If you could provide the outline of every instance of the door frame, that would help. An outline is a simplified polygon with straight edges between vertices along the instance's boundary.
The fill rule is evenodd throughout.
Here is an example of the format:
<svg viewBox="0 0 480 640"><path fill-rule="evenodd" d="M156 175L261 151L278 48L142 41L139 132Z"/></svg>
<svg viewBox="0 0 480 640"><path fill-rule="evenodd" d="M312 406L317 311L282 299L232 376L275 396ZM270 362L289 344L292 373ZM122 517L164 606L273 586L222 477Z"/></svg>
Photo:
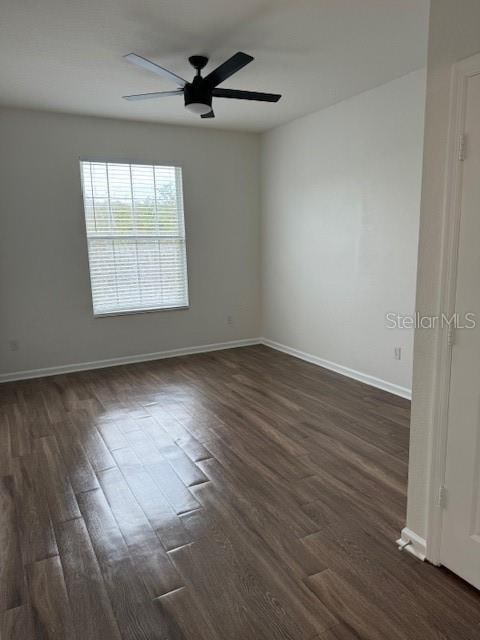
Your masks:
<svg viewBox="0 0 480 640"><path fill-rule="evenodd" d="M464 136L468 79L480 73L480 53L454 64L452 69L446 167L442 219L442 236L440 262L440 310L450 318L454 312L455 306L460 219L461 190L463 169L462 158L464 151ZM432 404L432 438L431 457L428 490L428 505L426 535L426 558L435 565L441 564L441 539L443 520L443 488L445 479L447 447L449 398L451 371L451 347L448 329L444 327L437 338L435 352L436 373L434 382Z"/></svg>

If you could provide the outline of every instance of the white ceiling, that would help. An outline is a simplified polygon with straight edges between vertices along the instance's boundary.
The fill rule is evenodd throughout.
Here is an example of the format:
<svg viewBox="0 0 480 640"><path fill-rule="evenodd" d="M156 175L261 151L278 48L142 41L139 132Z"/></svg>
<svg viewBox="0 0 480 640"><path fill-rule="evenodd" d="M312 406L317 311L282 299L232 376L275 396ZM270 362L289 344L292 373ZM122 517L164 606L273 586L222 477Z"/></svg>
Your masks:
<svg viewBox="0 0 480 640"><path fill-rule="evenodd" d="M0 104L139 120L261 131L331 104L425 66L429 0L0 0ZM238 50L252 54L255 60L221 86L282 93L284 97L276 104L215 99L216 120L201 120L184 110L181 97L130 103L121 99L122 95L176 88L167 81L125 62L121 56L132 51L149 58L188 79L194 75L186 57L196 53L208 54L211 59L205 73Z"/></svg>

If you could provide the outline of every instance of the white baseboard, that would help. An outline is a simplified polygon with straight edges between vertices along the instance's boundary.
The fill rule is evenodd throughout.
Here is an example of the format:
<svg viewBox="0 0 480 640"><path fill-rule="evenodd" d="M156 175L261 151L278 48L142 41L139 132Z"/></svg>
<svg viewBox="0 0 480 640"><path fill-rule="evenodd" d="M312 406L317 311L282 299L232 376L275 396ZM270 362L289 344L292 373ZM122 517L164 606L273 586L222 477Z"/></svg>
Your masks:
<svg viewBox="0 0 480 640"><path fill-rule="evenodd" d="M401 530L401 538L396 541L400 549L406 551L422 561L424 561L426 557L426 540L408 528L406 527Z"/></svg>
<svg viewBox="0 0 480 640"><path fill-rule="evenodd" d="M101 360L70 364L30 370L26 370L3 374L0 374L0 383L21 380L44 377L81 371L104 368L121 365L144 362L182 356L253 345L258 344L262 341L258 338L252 338L197 346L188 347L152 353L129 356L124 356Z"/></svg>
<svg viewBox="0 0 480 640"><path fill-rule="evenodd" d="M259 339L260 343L277 350L314 364L320 366L348 377L407 399L411 399L411 390L406 388L358 371L349 368L287 346L263 337Z"/></svg>
<svg viewBox="0 0 480 640"><path fill-rule="evenodd" d="M412 392L408 389L320 358L281 344L264 337L260 337L196 346L187 347L164 351L130 356L124 356L101 360L69 364L43 368L0 374L0 383L36 378L115 366L170 358L178 356L189 355L239 347L261 344L333 371L343 375L402 397L410 399Z"/></svg>

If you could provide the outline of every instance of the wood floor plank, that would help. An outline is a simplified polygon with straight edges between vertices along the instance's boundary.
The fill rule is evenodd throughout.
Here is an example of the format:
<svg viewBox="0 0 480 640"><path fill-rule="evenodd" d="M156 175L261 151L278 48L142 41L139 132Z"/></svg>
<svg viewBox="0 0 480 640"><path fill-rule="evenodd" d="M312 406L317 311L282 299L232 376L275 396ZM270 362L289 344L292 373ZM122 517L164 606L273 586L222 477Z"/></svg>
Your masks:
<svg viewBox="0 0 480 640"><path fill-rule="evenodd" d="M53 427L57 443L59 447L65 468L68 470L70 481L74 492L79 493L93 489L98 488L99 485L95 473L85 452L69 420L65 420L54 423Z"/></svg>
<svg viewBox="0 0 480 640"><path fill-rule="evenodd" d="M225 426L213 412L205 409L202 405L199 409L200 416L194 415L187 418L182 418L182 424L193 437L204 446L209 439L211 434L223 429ZM211 457L210 453L205 457Z"/></svg>
<svg viewBox="0 0 480 640"><path fill-rule="evenodd" d="M110 420L105 420L97 423L97 427L104 441L111 452L117 449L126 447L128 444L123 434L114 421Z"/></svg>
<svg viewBox="0 0 480 640"><path fill-rule="evenodd" d="M0 411L0 475L6 475L12 472L13 457L10 434L10 423L8 419L6 411Z"/></svg>
<svg viewBox="0 0 480 640"><path fill-rule="evenodd" d="M384 418L380 418L371 411L368 401L369 394L368 387L350 379L345 379L338 374L323 370L321 378L315 370L315 365L309 365L280 354L269 355L269 367L264 375L257 365L254 369L256 377L260 376L262 387L266 384L269 389L271 384L275 390L300 405L305 416L315 419L319 416L331 419L342 424L347 424L349 428L367 441L375 439L378 446L384 447L384 450L394 453L398 451L405 453L408 442L408 429L399 428L396 422ZM382 399L385 404L391 403L387 393ZM291 382L293 374L296 378L297 385L292 386ZM274 360L279 360L280 366L275 366ZM408 426L408 421L405 422L402 427Z"/></svg>
<svg viewBox="0 0 480 640"><path fill-rule="evenodd" d="M14 457L18 457L27 455L32 451L31 434L27 417L21 413L17 403L14 403L10 408L7 414L7 419L10 424L11 452Z"/></svg>
<svg viewBox="0 0 480 640"><path fill-rule="evenodd" d="M251 424L253 413L243 407L244 403L243 399L232 398L235 407L233 411L230 406L226 405L224 399L217 413L227 428L218 433L220 437L227 439L236 438L242 440L242 447L246 452L248 456L257 458L261 464L287 480L293 480L311 475L311 470L302 456L293 456L281 445L279 441L269 440L264 433L259 433L256 427ZM212 392L211 386L219 387L212 382L207 386L207 392L214 397L223 397ZM202 388L206 388L206 382L201 382ZM308 452L302 448L302 453ZM240 408L236 408L239 401ZM254 423L259 420L253 420Z"/></svg>
<svg viewBox="0 0 480 640"><path fill-rule="evenodd" d="M196 600L194 591L189 590L185 587L181 587L155 599L155 604L172 620L177 620L186 640L222 640L222 637L218 635L198 604Z"/></svg>
<svg viewBox="0 0 480 640"><path fill-rule="evenodd" d="M0 476L0 602L0 611L18 607L23 604L24 597L22 561L17 517L15 483L13 475Z"/></svg>
<svg viewBox="0 0 480 640"><path fill-rule="evenodd" d="M69 475L64 463L55 436L46 436L36 440L35 443L37 448L36 453L39 457L38 466L45 493L48 502L51 517L54 522L63 522L75 518L80 517L80 513L73 489L72 488Z"/></svg>
<svg viewBox="0 0 480 640"><path fill-rule="evenodd" d="M37 394L38 400L34 404L32 408L28 402L26 412L24 407L21 412L25 411L26 421L27 419L31 437L34 439L53 434L52 425L45 407L45 401L42 393ZM34 443L32 443L32 451L34 448Z"/></svg>
<svg viewBox="0 0 480 640"><path fill-rule="evenodd" d="M161 450L162 454L169 463L180 478L187 487L202 483L207 481L206 477L203 473L181 449L181 448L176 445L170 445L172 446L165 447Z"/></svg>
<svg viewBox="0 0 480 640"><path fill-rule="evenodd" d="M318 525L296 504L291 500L287 487L279 494L278 487L284 485L280 483L277 476L255 459L245 454L238 444L230 440L227 447L224 440L215 438L209 441L208 446L213 455L221 464L224 469L223 473L227 473L228 468L236 477L236 482L243 484L244 490L249 494L253 493L259 501L264 501L264 508L288 519L289 526L293 527L299 537L318 531ZM283 506L287 502L289 506L289 510L287 515ZM203 467L208 469L208 460Z"/></svg>
<svg viewBox="0 0 480 640"><path fill-rule="evenodd" d="M79 495L79 502L109 597L119 629L124 640L165 640L170 629L169 624L149 596L145 586L139 577L125 542L102 491L98 489ZM182 638L180 631L176 637Z"/></svg>
<svg viewBox="0 0 480 640"><path fill-rule="evenodd" d="M170 553L176 566L181 574L186 584L195 589L200 601L200 605L206 613L219 637L234 640L240 640L248 637L261 639L265 638L265 632L259 631L249 609L248 589L251 584L252 594L265 602L266 594L261 596L254 577L246 576L243 570L239 574L240 581L232 580L233 571L237 568L232 561L224 559L225 552L221 554L222 546L218 546L219 553L209 558L209 554L205 552L205 543L196 542L175 550ZM225 611L229 612L228 616L223 615Z"/></svg>
<svg viewBox="0 0 480 640"><path fill-rule="evenodd" d="M366 636L360 636L358 632L346 623L341 623L336 625L319 636L312 640L361 640L366 639Z"/></svg>
<svg viewBox="0 0 480 640"><path fill-rule="evenodd" d="M285 563L283 557L264 541L261 535L255 531L236 509L233 502L222 497L215 489L208 485L201 485L194 490L207 511L210 520L223 523L223 529L230 539L234 541L234 546L246 567L254 567L269 588L269 592L276 594L280 601L287 603L287 608L294 612L298 624L307 633L322 632L337 622L336 618L312 596L311 592L305 587L304 580L299 580L295 576L295 571L289 563ZM183 517L191 522L202 524L202 519L195 511ZM207 525L209 520L205 518Z"/></svg>
<svg viewBox="0 0 480 640"><path fill-rule="evenodd" d="M34 640L31 615L31 611L27 605L22 605L22 606L0 612L0 640Z"/></svg>
<svg viewBox="0 0 480 640"><path fill-rule="evenodd" d="M362 596L361 592L352 587L349 581L341 578L330 568L320 573L307 578L307 583L319 599L339 620L344 625L355 631L357 637L367 640L384 640L388 638L392 640L409 640L406 636L374 602Z"/></svg>
<svg viewBox="0 0 480 640"><path fill-rule="evenodd" d="M307 538L306 542L315 554L329 562L329 566L339 578L347 582L363 599L374 600L376 605L385 617L398 628L402 630L404 637L413 640L436 640L443 635L436 625L436 621L430 617L417 598L412 597L411 590L393 575L391 571L400 560L396 548L375 542L358 527L340 521L333 526ZM409 615L406 620L403 613L409 610ZM373 556L377 559L376 563L372 562Z"/></svg>
<svg viewBox="0 0 480 640"><path fill-rule="evenodd" d="M307 618L292 616L291 605L291 598L285 599L285 594L264 571L259 571L257 560L246 540L241 544L239 539L234 541L231 530L227 531L221 518L209 508L208 513L202 515L195 512L184 517L196 540L193 544L171 552L171 554L185 581L190 587L202 580L202 588L197 592L202 599L201 604L203 610L207 611L217 624L220 620L220 611L227 609L231 611L234 602L237 610L226 620L217 626L217 633L222 633L222 637L241 638L245 637L266 638L310 638L316 631Z"/></svg>
<svg viewBox="0 0 480 640"><path fill-rule="evenodd" d="M480 632L480 594L451 573L399 553L394 544L405 518L408 459L409 402L257 344L247 347L0 385L0 608L0 640L16 640L263 640L478 640Z"/></svg>
<svg viewBox="0 0 480 640"><path fill-rule="evenodd" d="M103 640L121 640L121 636L106 592L102 576L83 519L79 518L57 525L56 532L66 586L71 608L73 624L78 638L85 640L95 640L99 638Z"/></svg>
<svg viewBox="0 0 480 640"><path fill-rule="evenodd" d="M198 504L189 490L157 447L154 439L146 432L142 429L128 432L126 436L129 445L148 472L156 482L158 487L173 509L177 514L199 508ZM137 423L147 422L145 420L139 421ZM172 446L178 446L173 443Z"/></svg>
<svg viewBox="0 0 480 640"><path fill-rule="evenodd" d="M50 513L47 489L42 481L41 470L41 460L37 452L19 459L16 466L15 483L19 496L18 505L19 533L24 564L26 565L58 555L58 550L53 526Z"/></svg>
<svg viewBox="0 0 480 640"><path fill-rule="evenodd" d="M302 511L309 515L311 519L315 521L318 529L322 529L341 508L346 515L358 514L358 521L363 525L366 520L370 529L376 528L381 535L390 540L395 537L398 528L403 526L403 521L399 507L393 506L386 501L384 505L378 498L365 495L362 491L357 492L348 478L341 478L332 474L327 470L318 468L315 476L309 478L309 483L316 488L318 498L312 503L302 506Z"/></svg>
<svg viewBox="0 0 480 640"><path fill-rule="evenodd" d="M29 602L32 613L33 632L35 640L62 640L75 638L70 606L65 586L63 573L60 558L57 556L36 562L27 567Z"/></svg>
<svg viewBox="0 0 480 640"><path fill-rule="evenodd" d="M235 481L235 477L214 459L209 459L201 463L203 468L214 484L216 491L235 507L238 512L251 529L261 535L267 544L279 558L281 558L292 572L296 572L299 578L322 571L326 565L311 553L300 538L294 526L288 520L289 509L287 505L283 511L264 509L265 501L258 499L256 494L251 495L240 485Z"/></svg>
<svg viewBox="0 0 480 640"><path fill-rule="evenodd" d="M99 432L96 426L96 422L87 410L78 410L80 411L70 412L69 416L79 440L95 472L101 471L116 466L110 452Z"/></svg>
<svg viewBox="0 0 480 640"><path fill-rule="evenodd" d="M117 523L129 550L138 573L152 598L165 594L182 586L181 579L170 560L164 548L140 506L136 501L120 471L116 469L110 469L100 473L99 477L102 488Z"/></svg>
<svg viewBox="0 0 480 640"><path fill-rule="evenodd" d="M167 550L181 546L190 542L190 538L181 521L158 487L155 481L142 464L138 457L132 449L127 448L114 451L115 459L131 490L147 517L152 527L157 531L164 546Z"/></svg>
<svg viewBox="0 0 480 640"><path fill-rule="evenodd" d="M172 438L173 442L183 450L194 463L208 458L212 456L199 440L197 440L179 420L175 419L162 424L162 428L164 428ZM192 416L189 415L187 418L183 418L183 420L190 420Z"/></svg>
<svg viewBox="0 0 480 640"><path fill-rule="evenodd" d="M172 507L176 514L181 514L199 508L199 504L192 494L174 472L170 465L165 461L158 461L158 462L147 464L146 468Z"/></svg>

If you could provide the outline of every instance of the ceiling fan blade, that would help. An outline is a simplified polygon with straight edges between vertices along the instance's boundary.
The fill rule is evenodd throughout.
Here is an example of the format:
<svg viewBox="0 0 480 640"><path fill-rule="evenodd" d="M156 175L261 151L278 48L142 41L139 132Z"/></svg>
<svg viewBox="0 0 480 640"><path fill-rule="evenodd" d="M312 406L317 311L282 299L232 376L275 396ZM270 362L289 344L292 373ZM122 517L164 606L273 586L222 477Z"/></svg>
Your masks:
<svg viewBox="0 0 480 640"><path fill-rule="evenodd" d="M215 116L214 112L212 109L211 111L205 114L201 115L201 118L214 118Z"/></svg>
<svg viewBox="0 0 480 640"><path fill-rule="evenodd" d="M145 58L134 53L130 53L124 56L124 59L134 64L161 76L167 78L182 87L188 82L176 74L160 66Z"/></svg>
<svg viewBox="0 0 480 640"><path fill-rule="evenodd" d="M213 96L223 98L228 98L260 101L273 102L277 102L281 98L281 94L274 94L241 90L229 89L215 88L212 93Z"/></svg>
<svg viewBox="0 0 480 640"><path fill-rule="evenodd" d="M249 63L255 58L243 52L238 52L207 75L204 79L205 83L212 88L215 87L231 76Z"/></svg>
<svg viewBox="0 0 480 640"><path fill-rule="evenodd" d="M179 89L177 90L167 91L138 94L123 96L122 95L123 99L131 101L137 101L146 100L165 97L171 96L182 95L183 93L183 89Z"/></svg>

